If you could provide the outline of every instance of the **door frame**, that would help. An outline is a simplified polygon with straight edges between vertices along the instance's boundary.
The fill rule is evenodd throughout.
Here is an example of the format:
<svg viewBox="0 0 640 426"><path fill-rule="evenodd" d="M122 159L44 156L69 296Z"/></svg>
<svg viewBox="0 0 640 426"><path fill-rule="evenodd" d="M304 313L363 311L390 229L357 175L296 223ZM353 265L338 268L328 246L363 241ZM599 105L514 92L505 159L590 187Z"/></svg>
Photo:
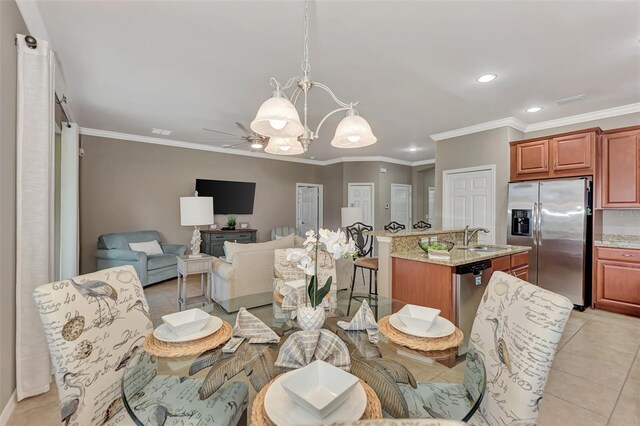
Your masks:
<svg viewBox="0 0 640 426"><path fill-rule="evenodd" d="M412 188L412 184L406 184L390 183L390 217L393 217L393 211L392 213L393 205L393 186L402 187L408 187L409 191L409 196L408 203L409 201L408 211L409 221L407 230L412 230L413 220L413 215L412 208L413 210Z"/></svg>
<svg viewBox="0 0 640 426"><path fill-rule="evenodd" d="M323 184L305 183L296 183L295 193L296 207L296 228L299 232L300 216L300 209L299 188L304 187L314 187L319 188L318 205L318 229L323 228L323 206L324 208L323 199Z"/></svg>
<svg viewBox="0 0 640 426"><path fill-rule="evenodd" d="M457 174L489 170L491 176L489 186L493 193L493 202L490 208L493 218L493 223L491 239L495 244L497 228L496 225L497 221L496 212L496 164L488 164L490 165L475 166L463 168L446 170L443 171L442 204L442 208L441 212L442 216L442 224L443 228L451 228L451 224L449 223L448 199L450 195L449 192L449 181L452 176Z"/></svg>
<svg viewBox="0 0 640 426"><path fill-rule="evenodd" d="M349 182L347 188L347 206L352 208L350 199L351 189L352 186L371 186L371 222L373 223L369 224L375 229L375 183L371 182Z"/></svg>

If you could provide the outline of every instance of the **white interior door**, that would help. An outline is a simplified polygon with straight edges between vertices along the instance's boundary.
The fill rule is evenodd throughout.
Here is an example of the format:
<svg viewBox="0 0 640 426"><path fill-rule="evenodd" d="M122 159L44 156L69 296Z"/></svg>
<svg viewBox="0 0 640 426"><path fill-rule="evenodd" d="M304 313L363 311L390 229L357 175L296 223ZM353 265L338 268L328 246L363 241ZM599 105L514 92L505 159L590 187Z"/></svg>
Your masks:
<svg viewBox="0 0 640 426"><path fill-rule="evenodd" d="M297 184L297 205L296 212L298 232L302 235L309 230L316 230L322 227L322 186L311 184Z"/></svg>
<svg viewBox="0 0 640 426"><path fill-rule="evenodd" d="M403 184L391 184L391 204L390 208L391 220L404 225L407 230L412 229L411 218L412 189L411 185Z"/></svg>
<svg viewBox="0 0 640 426"><path fill-rule="evenodd" d="M348 183L348 207L361 207L363 210L363 223L375 227L374 218L374 183Z"/></svg>
<svg viewBox="0 0 640 426"><path fill-rule="evenodd" d="M495 243L495 165L474 168L443 171L443 228L463 228L467 225L474 227L483 227L489 229L490 233L478 233L479 241L485 243Z"/></svg>
<svg viewBox="0 0 640 426"><path fill-rule="evenodd" d="M426 219L427 223L432 223L433 219L435 216L435 208L436 188L434 187L428 187L427 192L427 205L428 209L427 210Z"/></svg>

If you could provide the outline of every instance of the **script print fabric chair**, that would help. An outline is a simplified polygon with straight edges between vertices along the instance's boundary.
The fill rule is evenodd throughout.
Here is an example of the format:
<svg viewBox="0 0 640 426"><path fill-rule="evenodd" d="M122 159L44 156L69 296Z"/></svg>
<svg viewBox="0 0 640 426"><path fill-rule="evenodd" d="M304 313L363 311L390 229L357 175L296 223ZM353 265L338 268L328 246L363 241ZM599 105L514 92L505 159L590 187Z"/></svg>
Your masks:
<svg viewBox="0 0 640 426"><path fill-rule="evenodd" d="M145 357L147 362L143 371L130 386L145 387L135 404L149 409L146 424L158 424L157 417L162 413L176 417L190 416L188 423L195 423L209 416L216 419L216 424L236 424L243 410L231 413L227 409L228 402L233 401L241 408L247 407L248 387L243 383L231 383L207 400L199 401L197 390L201 384L199 380L159 375L151 358L145 354L142 346L143 340L153 329L148 305L135 269L127 265L40 286L34 292L34 298L45 330L59 394L62 424L75 426L98 425L127 425L135 423L124 408L121 389L125 368L134 359ZM160 406L150 388L180 396L173 406ZM201 408L185 412L184 406Z"/></svg>
<svg viewBox="0 0 640 426"><path fill-rule="evenodd" d="M470 342L475 348L480 359L470 363L468 358L465 374L465 385L420 383L416 391L403 384L403 392L409 404L412 417L434 417L443 414L447 418L460 418L458 413L469 408L465 405L466 393L477 391L466 380L477 375L472 371L481 359L486 371L486 388L478 409L467 423L475 425L535 424L544 389L555 354L573 305L569 299L502 272L495 272L492 276L478 309L471 332Z"/></svg>

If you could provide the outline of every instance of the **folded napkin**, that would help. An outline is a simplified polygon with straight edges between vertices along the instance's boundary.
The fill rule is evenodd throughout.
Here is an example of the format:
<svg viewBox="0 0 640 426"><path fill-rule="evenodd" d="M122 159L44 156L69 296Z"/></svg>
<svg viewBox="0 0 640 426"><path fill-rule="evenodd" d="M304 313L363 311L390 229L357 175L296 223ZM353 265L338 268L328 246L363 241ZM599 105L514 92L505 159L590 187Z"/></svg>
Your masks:
<svg viewBox="0 0 640 426"><path fill-rule="evenodd" d="M239 311L237 315L235 324L233 328L232 335L234 337L243 337L249 339L249 344L271 343L275 343L279 342L280 338L273 330L243 307Z"/></svg>
<svg viewBox="0 0 640 426"><path fill-rule="evenodd" d="M348 349L344 342L335 334L330 331L325 329L317 330L299 331L290 335L280 349L275 365L279 367L290 368L301 368L316 360L321 360L347 371L350 371L350 357Z"/></svg>
<svg viewBox="0 0 640 426"><path fill-rule="evenodd" d="M295 319L297 312L297 308L300 306L305 306L306 289L303 285L303 287L295 289L292 288L290 291L283 295L283 301L280 308L284 311L291 311L291 319ZM329 299L327 295L323 301L320 306L327 308L329 305Z"/></svg>
<svg viewBox="0 0 640 426"><path fill-rule="evenodd" d="M380 328L377 323L374 315L367 301L363 299L362 305L350 322L342 321L338 321L337 323L342 329L351 331L360 330L366 330L370 343L377 343L379 340L379 336Z"/></svg>

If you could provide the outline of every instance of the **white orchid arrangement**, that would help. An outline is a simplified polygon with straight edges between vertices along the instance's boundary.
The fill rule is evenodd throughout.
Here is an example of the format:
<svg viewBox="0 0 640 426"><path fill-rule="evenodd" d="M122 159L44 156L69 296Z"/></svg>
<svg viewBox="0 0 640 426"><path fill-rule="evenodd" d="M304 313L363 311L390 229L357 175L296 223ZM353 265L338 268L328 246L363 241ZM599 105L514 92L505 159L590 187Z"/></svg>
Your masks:
<svg viewBox="0 0 640 426"><path fill-rule="evenodd" d="M288 249L286 253L286 257L288 261L293 261L298 263L297 267L303 270L306 275L311 277L308 284L306 294L310 303L313 308L321 304L324 298L330 292L332 281L332 277L330 276L323 287L319 288L318 283L318 273L317 262L320 246L336 260L343 258L353 257L356 252L355 244L353 240L347 237L343 230L333 231L325 229L320 229L317 234L312 230L306 232L306 239L303 244L304 248L298 249ZM315 251L315 258L310 255L311 251Z"/></svg>

